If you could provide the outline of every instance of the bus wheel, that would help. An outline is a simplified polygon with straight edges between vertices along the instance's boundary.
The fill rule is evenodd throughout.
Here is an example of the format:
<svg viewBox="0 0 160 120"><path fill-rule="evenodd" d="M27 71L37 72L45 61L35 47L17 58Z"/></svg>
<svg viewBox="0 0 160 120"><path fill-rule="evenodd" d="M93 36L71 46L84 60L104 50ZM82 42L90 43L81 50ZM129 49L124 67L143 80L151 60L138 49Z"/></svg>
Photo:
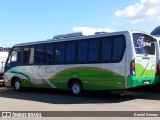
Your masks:
<svg viewBox="0 0 160 120"><path fill-rule="evenodd" d="M17 78L14 83L14 87L16 91L20 91L22 88L21 87L21 83L19 79Z"/></svg>
<svg viewBox="0 0 160 120"><path fill-rule="evenodd" d="M70 87L71 91L72 94L76 96L81 95L83 91L83 87L81 82L76 80L72 82Z"/></svg>

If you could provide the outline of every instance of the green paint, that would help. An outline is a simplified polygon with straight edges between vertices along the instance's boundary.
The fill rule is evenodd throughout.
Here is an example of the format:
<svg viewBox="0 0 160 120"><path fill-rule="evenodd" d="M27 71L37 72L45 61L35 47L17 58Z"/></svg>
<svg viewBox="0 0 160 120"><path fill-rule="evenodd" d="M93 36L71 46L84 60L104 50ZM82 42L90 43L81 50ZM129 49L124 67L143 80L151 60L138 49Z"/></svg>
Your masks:
<svg viewBox="0 0 160 120"><path fill-rule="evenodd" d="M101 69L91 68L82 68L76 69L78 68L74 68L66 71L66 70L60 74L59 74L54 78L50 81L58 88L63 89L67 89L68 85L67 87L68 81L72 78L78 78L82 83L85 90L100 90L117 89L121 89L125 88L125 77L121 75L114 72Z"/></svg>
<svg viewBox="0 0 160 120"><path fill-rule="evenodd" d="M154 81L155 77L149 78L138 78L135 76L129 75L127 78L127 82L128 80L127 84L127 88L138 87L136 86L141 86L145 85L144 82L144 81L148 80L146 81L149 81L149 84L154 84Z"/></svg>
<svg viewBox="0 0 160 120"><path fill-rule="evenodd" d="M136 70L135 74L137 78L151 78L155 77L155 70L151 69L149 70L145 70L145 69L141 64L137 64L136 62L135 67L135 72Z"/></svg>
<svg viewBox="0 0 160 120"><path fill-rule="evenodd" d="M155 70L151 69L150 70L146 70L141 64L136 63L135 66L135 76L129 75L127 78L127 88L138 87L136 86L141 86L145 85L144 82L147 81L150 83L148 84L154 84L155 80ZM153 67L155 67L154 65Z"/></svg>
<svg viewBox="0 0 160 120"><path fill-rule="evenodd" d="M154 84L156 84L160 85L160 75L158 75L155 77L155 81Z"/></svg>
<svg viewBox="0 0 160 120"><path fill-rule="evenodd" d="M22 79L21 78L21 83L22 87L27 87L40 88L51 88L47 83L39 84L35 84L28 80Z"/></svg>
<svg viewBox="0 0 160 120"><path fill-rule="evenodd" d="M14 73L19 74L23 76L24 76L30 80L31 80L29 76L21 72L15 71L11 71L11 73Z"/></svg>
<svg viewBox="0 0 160 120"><path fill-rule="evenodd" d="M53 85L60 89L64 89L64 90L68 89L68 84L69 80L74 79L79 79L82 83L85 90L102 90L121 89L125 89L126 87L126 81L125 76L123 76L119 74L112 71L93 67L74 67L76 68L72 68L64 70L52 76L49 80ZM153 84L155 81L154 82L155 75L155 71L151 69L152 70L145 70L142 65L138 64L136 64L136 76L131 76L130 74L127 78L127 88L131 88L133 87L140 86L144 85L144 81L149 81L149 84ZM32 81L29 76L28 76L25 74L20 72L12 71L12 73L16 73L24 76L28 79L25 79L27 80L21 79L22 86L25 87L46 88L52 88L46 82L39 84L32 83Z"/></svg>

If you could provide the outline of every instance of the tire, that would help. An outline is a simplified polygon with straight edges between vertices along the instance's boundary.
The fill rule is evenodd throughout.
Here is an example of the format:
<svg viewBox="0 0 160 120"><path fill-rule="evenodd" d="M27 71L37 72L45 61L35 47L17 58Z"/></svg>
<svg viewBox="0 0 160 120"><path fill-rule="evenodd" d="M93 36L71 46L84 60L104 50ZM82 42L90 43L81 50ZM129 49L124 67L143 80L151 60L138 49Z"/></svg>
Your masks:
<svg viewBox="0 0 160 120"><path fill-rule="evenodd" d="M22 89L20 80L17 78L14 83L14 89L17 91L21 91Z"/></svg>
<svg viewBox="0 0 160 120"><path fill-rule="evenodd" d="M81 95L83 92L83 87L81 82L76 80L72 82L70 86L70 90L72 95L77 96Z"/></svg>

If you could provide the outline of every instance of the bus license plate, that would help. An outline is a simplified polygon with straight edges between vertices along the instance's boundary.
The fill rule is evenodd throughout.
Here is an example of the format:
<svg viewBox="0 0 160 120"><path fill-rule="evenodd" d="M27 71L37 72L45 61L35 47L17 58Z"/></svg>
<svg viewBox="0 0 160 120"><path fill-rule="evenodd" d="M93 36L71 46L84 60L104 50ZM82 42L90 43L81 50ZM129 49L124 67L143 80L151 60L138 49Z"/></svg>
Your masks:
<svg viewBox="0 0 160 120"><path fill-rule="evenodd" d="M149 84L149 81L144 81L145 86L146 85Z"/></svg>

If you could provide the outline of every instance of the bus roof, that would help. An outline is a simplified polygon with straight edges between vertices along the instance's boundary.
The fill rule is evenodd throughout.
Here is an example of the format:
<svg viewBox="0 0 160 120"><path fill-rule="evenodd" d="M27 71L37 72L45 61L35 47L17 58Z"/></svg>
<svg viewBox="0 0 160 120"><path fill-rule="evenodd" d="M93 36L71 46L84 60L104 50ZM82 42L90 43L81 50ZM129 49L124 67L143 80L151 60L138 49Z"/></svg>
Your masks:
<svg viewBox="0 0 160 120"><path fill-rule="evenodd" d="M1 47L0 48L0 52L8 52L12 49L9 47L5 47L7 48Z"/></svg>
<svg viewBox="0 0 160 120"><path fill-rule="evenodd" d="M80 32L67 34L61 35L57 35L52 38L54 39L49 39L42 41L30 42L18 44L14 45L13 47L32 45L39 44L55 42L65 41L74 40L86 39L93 38L102 37L116 35L131 33L141 33L148 34L142 31L134 30L129 30L131 31L127 31L111 32L110 33L104 32L97 32L93 35L82 35L84 34Z"/></svg>

